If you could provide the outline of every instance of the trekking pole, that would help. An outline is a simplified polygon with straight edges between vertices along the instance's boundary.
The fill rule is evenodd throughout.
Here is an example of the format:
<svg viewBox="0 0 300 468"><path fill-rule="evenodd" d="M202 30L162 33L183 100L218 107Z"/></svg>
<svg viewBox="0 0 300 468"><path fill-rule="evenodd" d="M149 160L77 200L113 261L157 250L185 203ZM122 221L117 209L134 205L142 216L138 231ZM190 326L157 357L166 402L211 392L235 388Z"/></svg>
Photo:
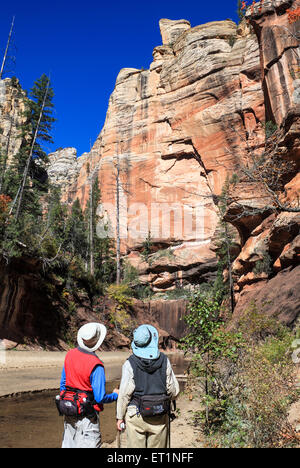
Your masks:
<svg viewBox="0 0 300 468"><path fill-rule="evenodd" d="M118 429L117 438L117 448L120 449L121 447L121 434L125 429L125 424L123 423L122 422L121 427L122 431L119 431Z"/></svg>
<svg viewBox="0 0 300 468"><path fill-rule="evenodd" d="M171 413L171 403L170 403L168 415L168 420L169 432L168 436L169 440L169 448L171 448L171 422L175 420L173 419L176 419L176 415L173 413ZM174 412L176 409L176 402L177 401L173 400L173 404Z"/></svg>

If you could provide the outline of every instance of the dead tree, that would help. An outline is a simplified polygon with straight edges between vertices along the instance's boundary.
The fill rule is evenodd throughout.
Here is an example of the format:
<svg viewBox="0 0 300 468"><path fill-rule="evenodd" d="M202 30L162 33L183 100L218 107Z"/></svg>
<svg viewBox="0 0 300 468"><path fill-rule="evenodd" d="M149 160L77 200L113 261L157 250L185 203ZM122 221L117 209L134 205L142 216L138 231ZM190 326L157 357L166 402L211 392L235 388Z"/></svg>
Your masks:
<svg viewBox="0 0 300 468"><path fill-rule="evenodd" d="M20 188L17 195L17 198L14 203L17 203L17 207L15 216L15 220L18 221L20 215L22 202L23 200L24 192L29 172L30 164L32 160L34 148L37 139L40 126L43 115L48 94L50 84L50 80L48 80L46 89L43 100L39 117L30 149L26 163L21 184Z"/></svg>
<svg viewBox="0 0 300 468"><path fill-rule="evenodd" d="M116 249L117 271L117 276L116 281L118 285L120 284L121 280L121 252L120 229L120 161L119 154L117 155L116 174L116 242L117 244Z"/></svg>
<svg viewBox="0 0 300 468"><path fill-rule="evenodd" d="M2 78L3 74L7 59L12 36L13 31L14 27L15 17L13 17L7 43L3 59L0 72L0 81Z"/></svg>
<svg viewBox="0 0 300 468"><path fill-rule="evenodd" d="M94 180L96 175L99 170L99 162L95 167L92 172L88 178L89 186L89 211L88 215L89 233L89 267L91 276L94 276L95 272L94 248Z"/></svg>
<svg viewBox="0 0 300 468"><path fill-rule="evenodd" d="M120 156L124 156L122 152L123 145L123 141L121 141L121 152L117 148L116 154L113 159L113 165L114 169L113 174L114 183L112 185L111 192L111 196L115 199L116 205L115 215L116 235L116 256L117 272L116 283L120 285L122 278L121 253L121 219L122 197L123 192L130 195L130 183L122 181L122 176L128 176L128 172L130 167L130 162L127 155L123 158L126 162L126 166L124 169L121 164Z"/></svg>
<svg viewBox="0 0 300 468"><path fill-rule="evenodd" d="M10 125L7 137L7 140L4 154L3 155L3 161L1 165L0 184L0 193L2 193L4 184L5 177L9 155L9 152L11 140L13 126L15 113L15 109L14 108L13 116L10 117Z"/></svg>

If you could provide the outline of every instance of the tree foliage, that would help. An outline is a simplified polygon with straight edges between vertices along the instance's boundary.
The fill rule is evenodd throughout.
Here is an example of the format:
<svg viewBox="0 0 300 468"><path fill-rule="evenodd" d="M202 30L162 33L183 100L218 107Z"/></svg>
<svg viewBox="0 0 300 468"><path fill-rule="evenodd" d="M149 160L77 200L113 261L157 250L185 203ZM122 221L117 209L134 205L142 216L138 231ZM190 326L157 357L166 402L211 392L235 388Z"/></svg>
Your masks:
<svg viewBox="0 0 300 468"><path fill-rule="evenodd" d="M47 145L53 142L51 131L55 120L53 116L54 108L53 100L54 93L49 79L44 73L34 84L25 103L25 111L22 124L19 128L19 136L22 142L20 149L11 159L1 178L0 213L0 245L1 253L7 263L16 257L28 256L38 259L45 272L55 271L64 279L67 290L76 289L76 285L87 289L90 296L103 292L105 286L115 279L115 256L113 247L109 238L101 239L96 236L98 219L97 210L101 196L97 177L93 182L92 199L88 201L88 205L84 213L79 201L75 200L71 207L61 203L61 191L49 182L45 165L47 161ZM3 166L6 148L0 148L0 165ZM94 273L90 275L89 263L92 257L95 263Z"/></svg>

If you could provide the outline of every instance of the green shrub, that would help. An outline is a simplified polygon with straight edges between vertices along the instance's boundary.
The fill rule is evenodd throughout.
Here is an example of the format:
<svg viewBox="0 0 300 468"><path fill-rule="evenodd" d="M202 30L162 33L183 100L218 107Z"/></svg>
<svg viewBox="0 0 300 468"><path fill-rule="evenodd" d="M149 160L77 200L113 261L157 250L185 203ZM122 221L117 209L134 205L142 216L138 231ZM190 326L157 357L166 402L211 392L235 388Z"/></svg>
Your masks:
<svg viewBox="0 0 300 468"><path fill-rule="evenodd" d="M266 273L269 275L272 273L273 269L272 267L273 261L271 257L268 253L265 253L262 260L257 261L253 270L254 273L257 274Z"/></svg>
<svg viewBox="0 0 300 468"><path fill-rule="evenodd" d="M133 292L127 283L123 283L119 285L114 284L107 287L106 292L108 296L114 303L111 309L110 314L110 320L112 324L116 327L117 331L129 336L133 330L136 326L135 322L130 315L129 310L133 303Z"/></svg>
<svg viewBox="0 0 300 468"><path fill-rule="evenodd" d="M125 261L123 265L123 283L127 284L130 286L128 287L133 287L139 284L139 276L138 271L129 261Z"/></svg>
<svg viewBox="0 0 300 468"><path fill-rule="evenodd" d="M237 325L238 332L228 331L223 325L215 327L211 335L211 325L206 326L210 336L209 345L205 354L195 353L191 371L201 395L202 407L195 415L195 423L202 426L208 446L229 448L234 447L269 448L287 446L293 446L297 440L287 421L288 412L291 404L300 397L295 385L295 367L291 358L291 346L296 334L273 318L267 317L252 302Z"/></svg>
<svg viewBox="0 0 300 468"><path fill-rule="evenodd" d="M264 124L265 130L265 134L267 139L271 138L277 130L278 128L277 124L272 121L268 121Z"/></svg>

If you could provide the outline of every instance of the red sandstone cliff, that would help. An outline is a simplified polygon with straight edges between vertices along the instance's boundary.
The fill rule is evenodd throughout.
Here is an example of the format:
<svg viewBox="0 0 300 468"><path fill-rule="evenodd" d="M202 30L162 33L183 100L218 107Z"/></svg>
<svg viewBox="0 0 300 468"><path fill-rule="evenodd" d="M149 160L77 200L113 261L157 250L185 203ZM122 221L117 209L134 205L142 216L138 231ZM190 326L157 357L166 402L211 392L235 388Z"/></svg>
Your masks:
<svg viewBox="0 0 300 468"><path fill-rule="evenodd" d="M139 271L142 282L151 284L156 292L191 282L205 280L216 268L215 252L210 248L218 222L218 209L215 196L220 194L227 175L236 171L240 163L237 147L241 146L237 133L248 136L248 144L258 145L264 138L263 122L265 114L258 43L255 35L246 24L240 27L231 21L215 22L191 28L188 21L160 20L160 27L164 44L154 49L153 60L149 70L124 69L119 73L114 91L110 99L105 125L91 152L82 167L76 185L76 194L84 206L89 194L88 171L95 170L100 178L104 218L113 224L115 220L116 167L119 160L121 187L121 229L123 253ZM141 255L142 244L150 231L154 253L146 263ZM241 151L246 155L244 144Z"/></svg>
<svg viewBox="0 0 300 468"><path fill-rule="evenodd" d="M269 200L261 206L261 197L257 200L250 194L246 184L238 184L235 191L241 202L241 195L247 193L238 209L234 202L228 211L228 217L242 234L243 242L241 253L233 264L233 271L236 276L235 286L237 305L234 315L238 316L252 300L266 312L277 316L287 323L292 323L300 313L300 272L299 268L300 258L300 197L300 180L299 176L300 154L300 34L299 20L292 24L289 20L288 10L300 8L300 0L295 1L265 1L248 11L247 16L256 33L259 42L262 79L266 112L266 121L276 122L277 130L272 137L273 142L268 143L270 160L275 166L279 163L290 169L283 174L283 181L266 193L271 186L270 181L259 189ZM251 208L259 208L258 210L251 212ZM239 216L234 215L239 210Z"/></svg>
<svg viewBox="0 0 300 468"><path fill-rule="evenodd" d="M237 229L241 251L233 265L237 311L261 288L273 288L272 277L284 270L286 291L296 288L294 266L299 264L299 166L300 144L299 95L300 85L299 22L290 24L287 10L299 8L299 0L264 1L247 11L246 20L239 26L230 21L214 22L192 28L187 20L173 21L163 19L160 23L163 45L154 48L153 61L149 70L123 69L119 74L109 104L105 125L90 154L86 156L76 181L71 188L72 197L77 196L85 206L89 195L89 176L92 171L99 176L103 205L98 212L113 225L115 221L116 175L118 169L120 175L122 252L139 271L141 281L159 291L208 279L216 267L214 240L219 218L218 197L228 176L237 175L237 181L231 188L226 218ZM289 163L291 167L280 180L280 189L269 190L268 184L244 175L253 153L276 158L277 163ZM141 255L143 242L150 231L153 252L147 260ZM271 123L276 129L274 137L265 142L266 124ZM299 296L291 298L296 305L291 321L299 312ZM198 219L204 221L197 226Z"/></svg>

